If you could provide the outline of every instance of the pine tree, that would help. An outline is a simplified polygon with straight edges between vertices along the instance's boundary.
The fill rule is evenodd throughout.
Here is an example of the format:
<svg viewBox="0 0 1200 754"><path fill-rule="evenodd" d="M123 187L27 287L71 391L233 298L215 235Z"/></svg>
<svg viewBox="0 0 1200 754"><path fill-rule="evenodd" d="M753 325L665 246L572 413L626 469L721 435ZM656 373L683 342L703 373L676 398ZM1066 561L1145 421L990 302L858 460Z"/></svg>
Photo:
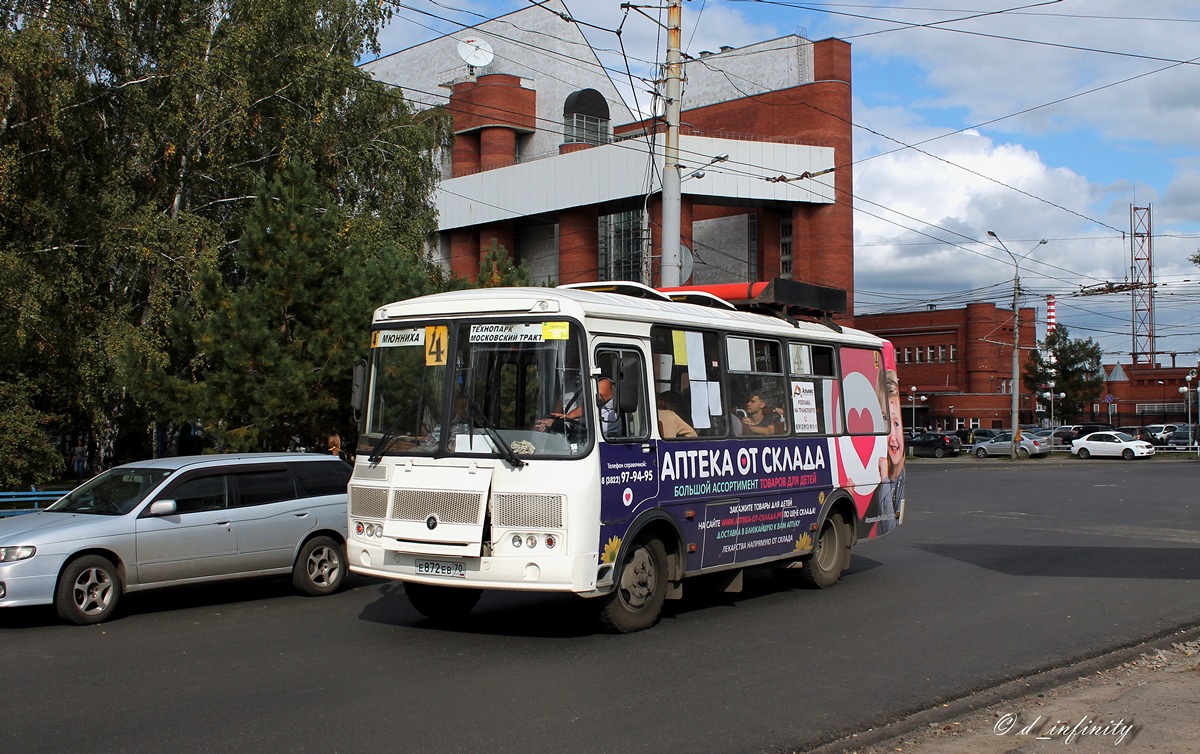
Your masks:
<svg viewBox="0 0 1200 754"><path fill-rule="evenodd" d="M1067 394L1059 403L1056 398L1055 415L1064 423L1070 423L1083 412L1086 406L1098 400L1103 392L1102 352L1100 346L1091 339L1071 339L1067 327L1060 324L1047 337L1040 348L1032 353L1023 375L1023 386L1035 395L1047 390L1049 382L1054 381L1053 392Z"/></svg>

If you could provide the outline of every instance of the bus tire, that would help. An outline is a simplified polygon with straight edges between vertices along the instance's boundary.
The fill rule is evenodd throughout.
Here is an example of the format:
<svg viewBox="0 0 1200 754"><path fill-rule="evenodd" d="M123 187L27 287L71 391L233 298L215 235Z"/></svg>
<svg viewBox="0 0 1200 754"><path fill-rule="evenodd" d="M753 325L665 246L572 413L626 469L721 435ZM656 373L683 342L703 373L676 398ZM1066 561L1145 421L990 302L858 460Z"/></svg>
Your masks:
<svg viewBox="0 0 1200 754"><path fill-rule="evenodd" d="M838 581L843 571L849 566L850 556L850 534L849 529L840 513L833 513L824 522L813 553L805 562L800 571L802 581L813 588L826 588L834 586Z"/></svg>
<svg viewBox="0 0 1200 754"><path fill-rule="evenodd" d="M660 540L653 538L634 542L622 560L620 572L613 592L606 597L600 613L600 620L605 627L620 633L629 633L650 628L659 620L665 599L668 579L666 548Z"/></svg>
<svg viewBox="0 0 1200 754"><path fill-rule="evenodd" d="M435 621L451 621L461 619L467 616L478 602L482 594L482 589L444 587L411 582L405 582L405 591L411 605L424 616Z"/></svg>

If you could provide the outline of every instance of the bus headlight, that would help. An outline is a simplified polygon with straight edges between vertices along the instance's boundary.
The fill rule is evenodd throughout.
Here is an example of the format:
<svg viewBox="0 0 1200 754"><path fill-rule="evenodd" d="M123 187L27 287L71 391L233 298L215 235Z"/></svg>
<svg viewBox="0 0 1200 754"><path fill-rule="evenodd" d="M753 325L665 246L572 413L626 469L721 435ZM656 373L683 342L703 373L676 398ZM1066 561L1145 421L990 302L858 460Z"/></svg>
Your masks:
<svg viewBox="0 0 1200 754"><path fill-rule="evenodd" d="M537 539L535 535L531 534L526 537L526 545L531 549L537 546Z"/></svg>
<svg viewBox="0 0 1200 754"><path fill-rule="evenodd" d="M513 548L519 548L522 546L523 540L520 534L513 534L511 541Z"/></svg>

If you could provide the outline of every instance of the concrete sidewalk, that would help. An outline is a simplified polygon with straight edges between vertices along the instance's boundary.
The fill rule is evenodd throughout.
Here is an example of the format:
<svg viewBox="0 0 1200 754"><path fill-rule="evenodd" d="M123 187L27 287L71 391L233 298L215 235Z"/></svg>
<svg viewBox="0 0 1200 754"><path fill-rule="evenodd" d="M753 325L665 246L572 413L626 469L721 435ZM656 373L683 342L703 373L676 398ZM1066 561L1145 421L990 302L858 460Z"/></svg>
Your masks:
<svg viewBox="0 0 1200 754"><path fill-rule="evenodd" d="M997 754L1059 752L1097 752L1119 750L1168 754L1200 754L1200 627L1147 644L1010 683L988 692L963 699L819 749L824 754Z"/></svg>

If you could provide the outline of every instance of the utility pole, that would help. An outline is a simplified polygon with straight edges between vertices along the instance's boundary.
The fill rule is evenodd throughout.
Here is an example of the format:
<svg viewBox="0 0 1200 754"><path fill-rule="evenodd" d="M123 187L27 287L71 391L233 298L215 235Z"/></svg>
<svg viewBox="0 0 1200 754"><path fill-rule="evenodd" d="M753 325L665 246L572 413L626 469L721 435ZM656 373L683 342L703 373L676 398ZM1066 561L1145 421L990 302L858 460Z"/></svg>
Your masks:
<svg viewBox="0 0 1200 754"><path fill-rule="evenodd" d="M682 20L682 0L669 0L667 26L667 59L665 73L665 114L667 127L662 182L662 251L661 284L664 288L678 286L682 283L681 234L681 177L679 163L679 148L682 84L681 24Z"/></svg>

